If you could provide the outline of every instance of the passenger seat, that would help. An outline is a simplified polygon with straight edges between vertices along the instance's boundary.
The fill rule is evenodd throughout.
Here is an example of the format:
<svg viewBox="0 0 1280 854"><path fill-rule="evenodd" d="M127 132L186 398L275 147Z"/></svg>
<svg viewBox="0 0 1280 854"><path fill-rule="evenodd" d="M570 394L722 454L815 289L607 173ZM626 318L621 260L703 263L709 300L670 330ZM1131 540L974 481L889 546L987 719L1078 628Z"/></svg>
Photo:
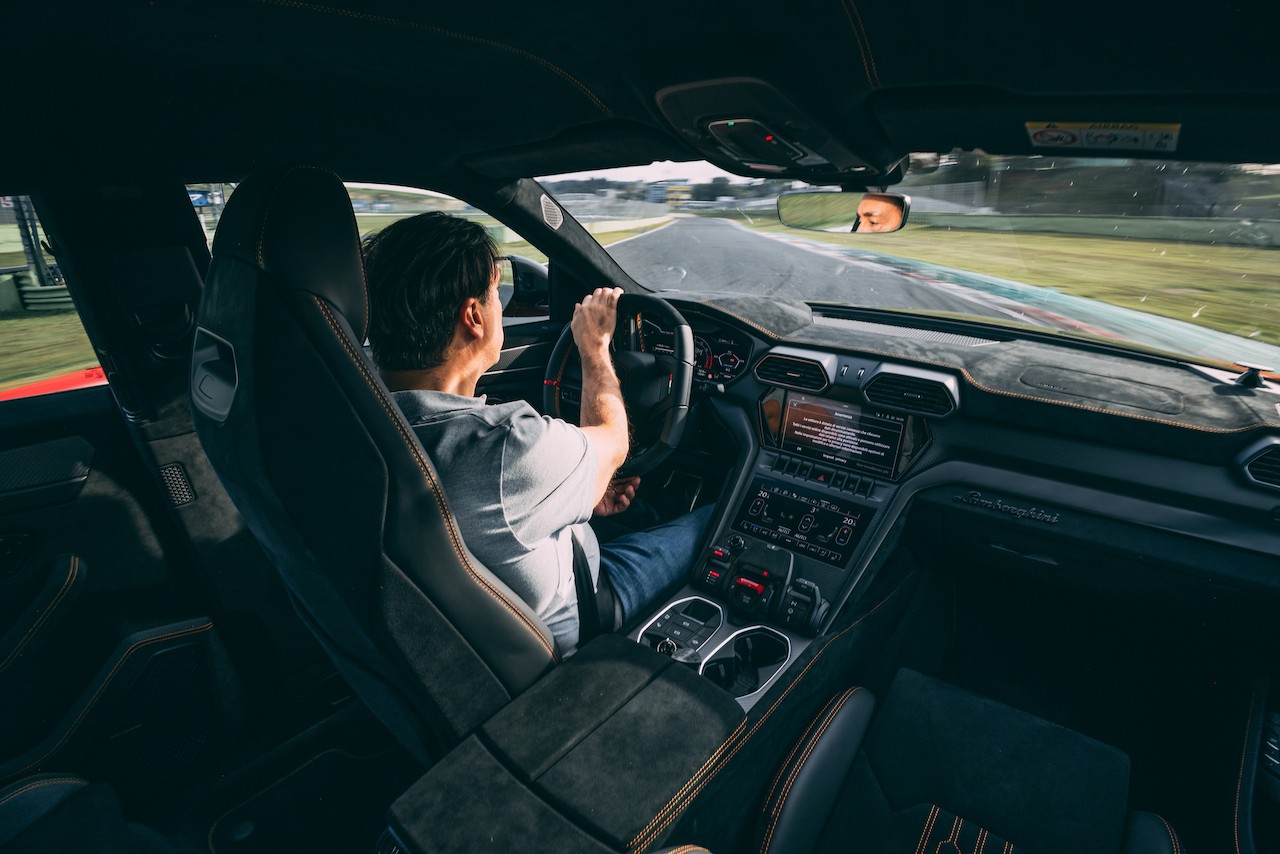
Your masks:
<svg viewBox="0 0 1280 854"><path fill-rule="evenodd" d="M1156 814L1129 811L1129 758L1122 752L1080 734L910 670L900 670L874 717L875 700L867 690L855 687L833 698L813 721L776 776L767 795L758 838L760 852L830 852L855 850L885 854L1073 854L1084 852L1131 854L1182 854L1183 849L1171 826Z"/></svg>
<svg viewBox="0 0 1280 854"><path fill-rule="evenodd" d="M110 787L102 784L91 784L76 775L47 773L27 777L0 788L0 852L6 854L46 854L50 852L74 852L80 854L170 854L175 847L153 829L126 820L120 810L120 805Z"/></svg>

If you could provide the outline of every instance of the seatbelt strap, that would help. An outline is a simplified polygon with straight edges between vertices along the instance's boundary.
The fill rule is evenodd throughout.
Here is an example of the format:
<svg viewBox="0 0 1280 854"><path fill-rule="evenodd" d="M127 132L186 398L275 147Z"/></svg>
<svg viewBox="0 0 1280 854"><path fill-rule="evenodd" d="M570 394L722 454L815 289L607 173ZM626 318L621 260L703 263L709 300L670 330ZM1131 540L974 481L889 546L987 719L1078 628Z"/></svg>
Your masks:
<svg viewBox="0 0 1280 854"><path fill-rule="evenodd" d="M593 587L590 564L585 550L577 537L570 536L573 552L573 569L580 624L579 635L579 647L595 636L612 631L614 622L614 593L602 567L597 581Z"/></svg>

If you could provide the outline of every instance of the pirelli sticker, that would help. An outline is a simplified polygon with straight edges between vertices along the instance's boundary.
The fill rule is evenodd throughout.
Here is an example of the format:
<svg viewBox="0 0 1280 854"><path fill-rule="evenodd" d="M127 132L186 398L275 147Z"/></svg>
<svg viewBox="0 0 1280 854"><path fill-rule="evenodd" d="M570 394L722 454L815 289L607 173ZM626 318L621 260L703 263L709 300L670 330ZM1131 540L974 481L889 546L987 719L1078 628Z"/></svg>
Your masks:
<svg viewBox="0 0 1280 854"><path fill-rule="evenodd" d="M1026 122L1025 126L1032 146L1041 149L1071 149L1153 151L1171 152L1176 151L1181 124L1128 123L1122 122Z"/></svg>

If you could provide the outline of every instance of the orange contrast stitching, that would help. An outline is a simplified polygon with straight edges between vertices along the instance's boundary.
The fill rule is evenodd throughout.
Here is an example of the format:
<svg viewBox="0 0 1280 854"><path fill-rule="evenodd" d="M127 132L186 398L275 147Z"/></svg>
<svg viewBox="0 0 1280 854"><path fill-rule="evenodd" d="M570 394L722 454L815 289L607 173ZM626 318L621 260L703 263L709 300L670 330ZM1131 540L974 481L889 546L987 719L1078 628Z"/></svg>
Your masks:
<svg viewBox="0 0 1280 854"><path fill-rule="evenodd" d="M822 647L748 732L734 744L733 749L700 781L699 776L734 739L737 734L746 724L745 718L716 753L668 802L641 832L628 844L628 848L635 850L644 848L659 834L672 823L683 809L737 753L754 735L822 657L834 642L872 616L896 595L912 576L908 576L868 612L832 637L826 646Z"/></svg>
<svg viewBox="0 0 1280 854"><path fill-rule="evenodd" d="M436 501L456 554L471 578L514 616L524 624L548 653L554 663L559 661L552 646L526 615L476 572L465 555L459 535L439 487L413 441L407 433L391 404L372 379L363 363L353 351L350 342L337 324L327 305L320 298L313 295L314 300L327 320L332 330L360 372L397 429L427 482Z"/></svg>
<svg viewBox="0 0 1280 854"><path fill-rule="evenodd" d="M828 712L821 727L815 735L808 741L806 750L789 776L787 783L773 811L769 829L762 850L762 854L766 854L769 849L773 835L781 816L782 809L788 798L791 790L812 752L843 706L861 688L854 688L844 694L839 700L838 704Z"/></svg>
<svg viewBox="0 0 1280 854"><path fill-rule="evenodd" d="M1240 843L1240 807L1243 777L1248 751L1253 715L1253 711L1257 695L1257 684L1253 689L1248 707L1248 713L1237 786L1237 792L1235 802L1234 830L1235 846L1237 854L1241 854Z"/></svg>
<svg viewBox="0 0 1280 854"><path fill-rule="evenodd" d="M871 65L871 72L875 79L873 85L877 87L881 85L876 64L871 46L870 39L857 6L855 0L848 0L848 5L852 8L857 20L857 25L866 47L866 56L869 60Z"/></svg>
<svg viewBox="0 0 1280 854"><path fill-rule="evenodd" d="M989 837L989 832L984 828L979 831L975 846L974 854L982 854L988 837Z"/></svg>
<svg viewBox="0 0 1280 854"><path fill-rule="evenodd" d="M942 854L943 846L948 843L952 843L954 848L958 851L959 834L964 822L959 816L954 816L952 827L947 838L939 842L935 849L935 854Z"/></svg>
<svg viewBox="0 0 1280 854"><path fill-rule="evenodd" d="M74 777L60 777L37 781L24 785L16 790L5 795L0 801L1 805L28 791L46 786L70 783L84 783L82 779Z"/></svg>
<svg viewBox="0 0 1280 854"><path fill-rule="evenodd" d="M293 0L256 0L260 3L311 12L342 16L353 19L419 31L493 48L539 64L572 85L591 101L594 106L607 117L612 118L614 114L593 91L564 69L537 55L519 48L497 41L415 22L400 20L395 18L327 6L304 3Z"/></svg>
<svg viewBox="0 0 1280 854"><path fill-rule="evenodd" d="M915 854L923 854L928 840L932 833L932 829L937 817L939 810L938 805L932 805L930 812L928 816L920 839L917 844Z"/></svg>
<svg viewBox="0 0 1280 854"><path fill-rule="evenodd" d="M926 364L959 372L971 386L987 393L1045 404L1085 410L1093 413L1156 423L1179 428L1217 434L1245 433L1251 430L1280 427L1280 422L1262 421L1254 425L1235 428L1226 428L1196 425L1155 417L1104 409L1074 402L1061 401L993 388L978 382L967 369L954 363L912 356L904 356L900 353L861 346L833 345L828 342L814 342L784 337L725 307L709 301L707 304L751 327L756 329L775 341L785 341L801 346L836 346L842 351L850 350L902 360L917 364Z"/></svg>
<svg viewBox="0 0 1280 854"><path fill-rule="evenodd" d="M78 573L79 557L74 555L70 558L70 564L67 576L58 593L40 616L32 625L14 649L4 661L0 663L0 672L4 672L22 652L31 639L57 608L61 601L73 585Z"/></svg>
<svg viewBox="0 0 1280 854"><path fill-rule="evenodd" d="M212 628L213 624L211 621L198 626L185 629L152 638L145 638L132 644L123 654L64 735L47 753L18 771L14 772L15 776L37 767L60 749L77 729L98 699L110 684L116 674L133 653L143 646L166 640L206 631Z"/></svg>
<svg viewBox="0 0 1280 854"><path fill-rule="evenodd" d="M868 60L868 51L866 46L864 46L863 38L854 19L850 14L848 4L842 1L841 7L849 24L850 29L854 35L864 69L864 72L869 84L873 88L877 88L876 82L873 78L871 69Z"/></svg>
<svg viewBox="0 0 1280 854"><path fill-rule="evenodd" d="M1007 841L1002 849L1002 854L1013 854L1014 850L1013 844Z"/></svg>
<svg viewBox="0 0 1280 854"><path fill-rule="evenodd" d="M826 703L806 728L800 739L796 741L788 755L782 764L764 801L767 811L773 812L772 808L767 806L772 802L774 795L794 756L807 741L810 735L830 709L833 704L839 700L840 695L836 695Z"/></svg>
<svg viewBox="0 0 1280 854"><path fill-rule="evenodd" d="M1167 821L1161 816L1157 815L1156 817L1161 821L1169 835L1173 846L1173 850L1174 854L1181 854L1180 842L1174 831Z"/></svg>

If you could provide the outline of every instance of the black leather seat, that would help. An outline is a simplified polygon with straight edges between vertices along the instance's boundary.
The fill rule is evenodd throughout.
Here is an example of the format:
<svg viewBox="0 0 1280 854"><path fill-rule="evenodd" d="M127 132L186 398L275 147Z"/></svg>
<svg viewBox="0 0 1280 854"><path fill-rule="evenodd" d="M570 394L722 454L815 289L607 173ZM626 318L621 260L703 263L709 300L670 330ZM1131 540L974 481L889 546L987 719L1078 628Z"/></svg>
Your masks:
<svg viewBox="0 0 1280 854"><path fill-rule="evenodd" d="M81 852L85 854L128 852L132 854L163 854L177 850L153 829L124 820L119 804L110 788L101 784L90 784L82 778L66 774L41 774L21 779L0 788L0 850L7 854L25 854L29 852Z"/></svg>
<svg viewBox="0 0 1280 854"><path fill-rule="evenodd" d="M792 751L768 791L758 838L760 852L828 852L858 850L874 854L1081 854L1181 854L1183 849L1170 825L1157 815L1129 811L1129 759L1120 751L1077 733L914 672L899 671L878 713L871 693L855 687L830 700Z"/></svg>
<svg viewBox="0 0 1280 854"><path fill-rule="evenodd" d="M288 586L298 610L357 693L414 754L423 759L455 742L536 680L559 660L550 631L522 601L467 550L432 465L363 351L369 310L356 224L348 194L337 176L316 167L293 167L251 177L236 188L216 232L193 355L192 398L198 435L218 476Z"/></svg>

